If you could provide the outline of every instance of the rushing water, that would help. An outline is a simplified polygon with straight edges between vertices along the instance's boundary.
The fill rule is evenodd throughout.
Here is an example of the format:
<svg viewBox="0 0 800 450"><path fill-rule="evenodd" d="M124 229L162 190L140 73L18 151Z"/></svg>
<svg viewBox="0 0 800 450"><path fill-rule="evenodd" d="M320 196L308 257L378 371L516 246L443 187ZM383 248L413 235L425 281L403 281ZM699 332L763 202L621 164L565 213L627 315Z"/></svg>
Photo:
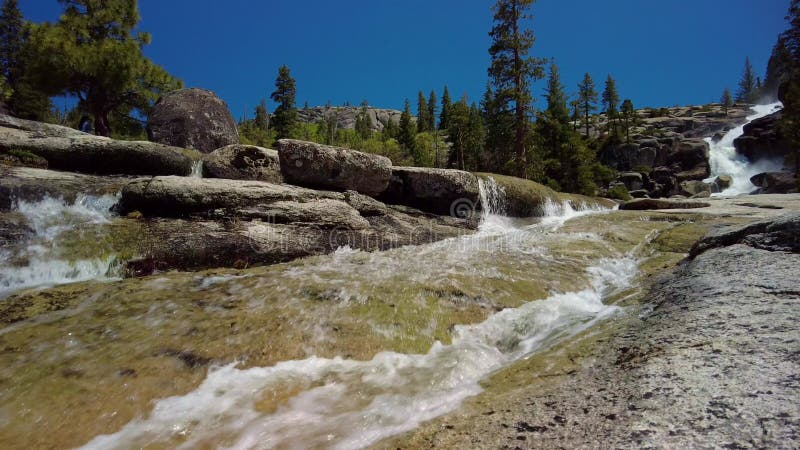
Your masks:
<svg viewBox="0 0 800 450"><path fill-rule="evenodd" d="M732 185L720 193L713 195L732 196L751 193L757 188L750 181L750 177L764 172L779 171L783 169L783 161L764 159L756 161L750 161L745 157L737 153L734 144L734 140L742 136L744 132L744 126L752 121L766 116L782 108L782 104L780 102L764 105L757 105L752 108L753 114L746 118L747 122L727 132L720 141L715 142L710 138L705 139L710 145L710 156L711 176L705 182L712 182L720 175L728 175L732 177Z"/></svg>
<svg viewBox="0 0 800 450"><path fill-rule="evenodd" d="M192 163L190 177L199 178L203 178L203 160L199 160Z"/></svg>
<svg viewBox="0 0 800 450"><path fill-rule="evenodd" d="M211 369L200 386L187 394L158 400L148 416L133 420L113 434L97 436L83 448L96 449L145 447L149 445L188 448L208 446L234 448L360 448L416 427L421 423L456 409L465 398L481 393L480 380L498 369L570 337L618 311L617 307L603 304L603 298L628 286L638 269L634 255L626 254L596 259L583 270L588 282L585 288L569 292L553 292L547 298L497 312L479 324L455 326L450 344L435 343L425 354L407 354L384 351L367 360L316 357L285 361L270 366L245 368L235 363ZM392 278L402 278L410 287L470 272L475 282L492 277L490 271L519 258L521 264L553 258L538 246L541 242L568 239L595 239L590 235L573 236L558 231L568 219L594 211L582 211L569 204L547 203L544 209L550 215L541 220L513 221L496 213L502 210L503 192L492 180L480 183L484 216L478 234L417 247L409 247L383 252L365 253L344 248L329 256L286 269L284 276L335 285L340 301L352 301ZM292 392L287 401L275 410L267 412L258 407L260 397ZM213 283L236 283L242 280L215 277Z"/></svg>
<svg viewBox="0 0 800 450"><path fill-rule="evenodd" d="M72 204L60 198L47 197L37 202L17 201L12 209L22 215L33 232L29 240L14 248L0 251L0 299L18 290L37 287L44 287L80 281L109 277L114 257L95 259L69 259L59 251L59 238L63 233L75 230L91 225L100 225L109 223L112 217L111 208L119 199L115 196L108 195L102 196L79 195Z"/></svg>

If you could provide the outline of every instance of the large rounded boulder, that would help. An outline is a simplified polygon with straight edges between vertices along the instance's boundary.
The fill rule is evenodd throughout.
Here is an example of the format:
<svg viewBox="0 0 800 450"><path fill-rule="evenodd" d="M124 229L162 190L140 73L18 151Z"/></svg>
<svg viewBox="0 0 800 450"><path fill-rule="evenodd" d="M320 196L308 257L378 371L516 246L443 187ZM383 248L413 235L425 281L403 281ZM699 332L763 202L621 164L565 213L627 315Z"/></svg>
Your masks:
<svg viewBox="0 0 800 450"><path fill-rule="evenodd" d="M235 144L220 148L204 156L203 160L205 177L244 180L254 180L275 183L281 183L282 179L278 154L276 150L247 145Z"/></svg>
<svg viewBox="0 0 800 450"><path fill-rule="evenodd" d="M384 203L404 205L439 215L448 215L465 217L472 214L479 206L479 186L477 177L471 173L459 170L412 167L393 167L391 181L387 189L379 198Z"/></svg>
<svg viewBox="0 0 800 450"><path fill-rule="evenodd" d="M162 97L155 105L148 119L147 126L148 136L151 141L174 146L193 149L206 153L225 146L239 143L239 138L235 122L226 104L211 91L195 88L174 91Z"/></svg>
<svg viewBox="0 0 800 450"><path fill-rule="evenodd" d="M283 139L278 142L278 152L281 170L285 183L317 189L351 190L374 197L383 192L388 187L392 171L391 161L383 156L364 153L352 150L296 140Z"/></svg>

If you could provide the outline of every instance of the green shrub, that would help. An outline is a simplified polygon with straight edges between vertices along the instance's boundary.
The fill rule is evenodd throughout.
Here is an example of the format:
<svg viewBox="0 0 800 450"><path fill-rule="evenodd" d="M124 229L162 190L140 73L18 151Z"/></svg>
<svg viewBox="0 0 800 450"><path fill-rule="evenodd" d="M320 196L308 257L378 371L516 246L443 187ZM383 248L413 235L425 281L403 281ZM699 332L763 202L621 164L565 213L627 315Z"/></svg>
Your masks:
<svg viewBox="0 0 800 450"><path fill-rule="evenodd" d="M624 201L628 201L632 199L632 197L629 193L628 189L624 185L618 184L620 185L615 185L608 189L608 198L615 199Z"/></svg>

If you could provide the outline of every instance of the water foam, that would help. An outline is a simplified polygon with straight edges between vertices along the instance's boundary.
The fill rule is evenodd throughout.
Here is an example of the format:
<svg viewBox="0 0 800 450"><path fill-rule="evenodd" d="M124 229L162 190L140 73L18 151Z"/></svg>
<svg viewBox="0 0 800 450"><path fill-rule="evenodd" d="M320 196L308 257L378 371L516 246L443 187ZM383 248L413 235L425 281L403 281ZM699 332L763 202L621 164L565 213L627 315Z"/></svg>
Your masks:
<svg viewBox="0 0 800 450"><path fill-rule="evenodd" d="M203 178L203 160L199 160L192 163L190 177L197 178Z"/></svg>
<svg viewBox="0 0 800 450"><path fill-rule="evenodd" d="M753 114L746 118L747 122L727 132L719 142L713 142L711 138L705 138L710 146L710 154L709 158L711 169L711 177L704 181L711 183L720 175L728 175L732 177L732 186L713 196L733 196L752 192L757 188L750 181L750 177L764 172L779 171L783 170L783 161L766 159L755 161L750 161L744 156L737 153L733 141L744 134L744 126L752 121L769 115L782 108L782 104L778 102L765 105L757 105L752 108Z"/></svg>
<svg viewBox="0 0 800 450"><path fill-rule="evenodd" d="M603 297L630 285L636 271L636 262L631 255L619 258L602 260L587 270L592 282L589 288L575 292L553 294L549 298L499 312L480 324L455 327L452 345L434 344L427 354L412 355L384 351L368 361L311 357L306 359L281 362L273 366L242 369L233 364L212 369L199 387L188 394L159 400L148 417L134 420L115 433L96 437L82 448L89 449L130 448L149 444L193 448L222 440L228 448L362 448L390 436L414 429L421 423L454 410L467 398L481 392L480 380L495 371L534 352L547 348L570 337L618 311L616 307L603 304ZM299 392L269 413L258 411L259 400L293 387Z"/></svg>
<svg viewBox="0 0 800 450"><path fill-rule="evenodd" d="M79 228L84 225L109 223L113 215L111 209L118 200L118 196L106 195L102 196L80 195L71 204L60 198L46 197L37 202L15 201L13 208L24 216L28 225L33 231L33 237L21 247L0 254L0 299L22 289L49 286L93 279L101 279L107 277L114 261L114 257L71 261L64 260L58 253L58 238L63 232ZM16 264L17 261L25 261L24 265Z"/></svg>

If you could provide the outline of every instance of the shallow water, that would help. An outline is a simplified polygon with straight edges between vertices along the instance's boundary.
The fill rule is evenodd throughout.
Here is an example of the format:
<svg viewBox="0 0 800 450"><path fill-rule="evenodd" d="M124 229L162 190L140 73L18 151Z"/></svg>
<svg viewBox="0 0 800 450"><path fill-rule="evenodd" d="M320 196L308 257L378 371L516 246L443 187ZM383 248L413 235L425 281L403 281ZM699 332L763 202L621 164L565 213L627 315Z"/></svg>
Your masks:
<svg viewBox="0 0 800 450"><path fill-rule="evenodd" d="M630 285L652 231L668 228L668 223L643 221L633 216L620 225L618 212L584 210L570 204L545 204L546 218L511 221L487 207L479 232L430 244L369 253L343 247L333 254L245 270L218 270L195 273L168 273L146 278L104 282L80 282L9 298L3 316L13 318L0 331L0 439L15 446L111 448L231 447L236 448L358 448L413 428L423 421L452 411L466 398L481 392L480 380L500 368L564 340L621 310L604 304L602 299ZM502 190L483 186L484 204L501 205Z"/></svg>
<svg viewBox="0 0 800 450"><path fill-rule="evenodd" d="M91 259L74 259L65 257L60 250L61 237L64 233L110 223L113 215L110 210L118 200L118 197L109 195L101 196L79 195L72 204L59 198L46 197L38 202L17 201L11 209L23 216L33 233L27 241L11 249L0 250L0 300L19 290L40 287L45 287L93 279L102 279L112 277L112 265L115 260L114 255Z"/></svg>

